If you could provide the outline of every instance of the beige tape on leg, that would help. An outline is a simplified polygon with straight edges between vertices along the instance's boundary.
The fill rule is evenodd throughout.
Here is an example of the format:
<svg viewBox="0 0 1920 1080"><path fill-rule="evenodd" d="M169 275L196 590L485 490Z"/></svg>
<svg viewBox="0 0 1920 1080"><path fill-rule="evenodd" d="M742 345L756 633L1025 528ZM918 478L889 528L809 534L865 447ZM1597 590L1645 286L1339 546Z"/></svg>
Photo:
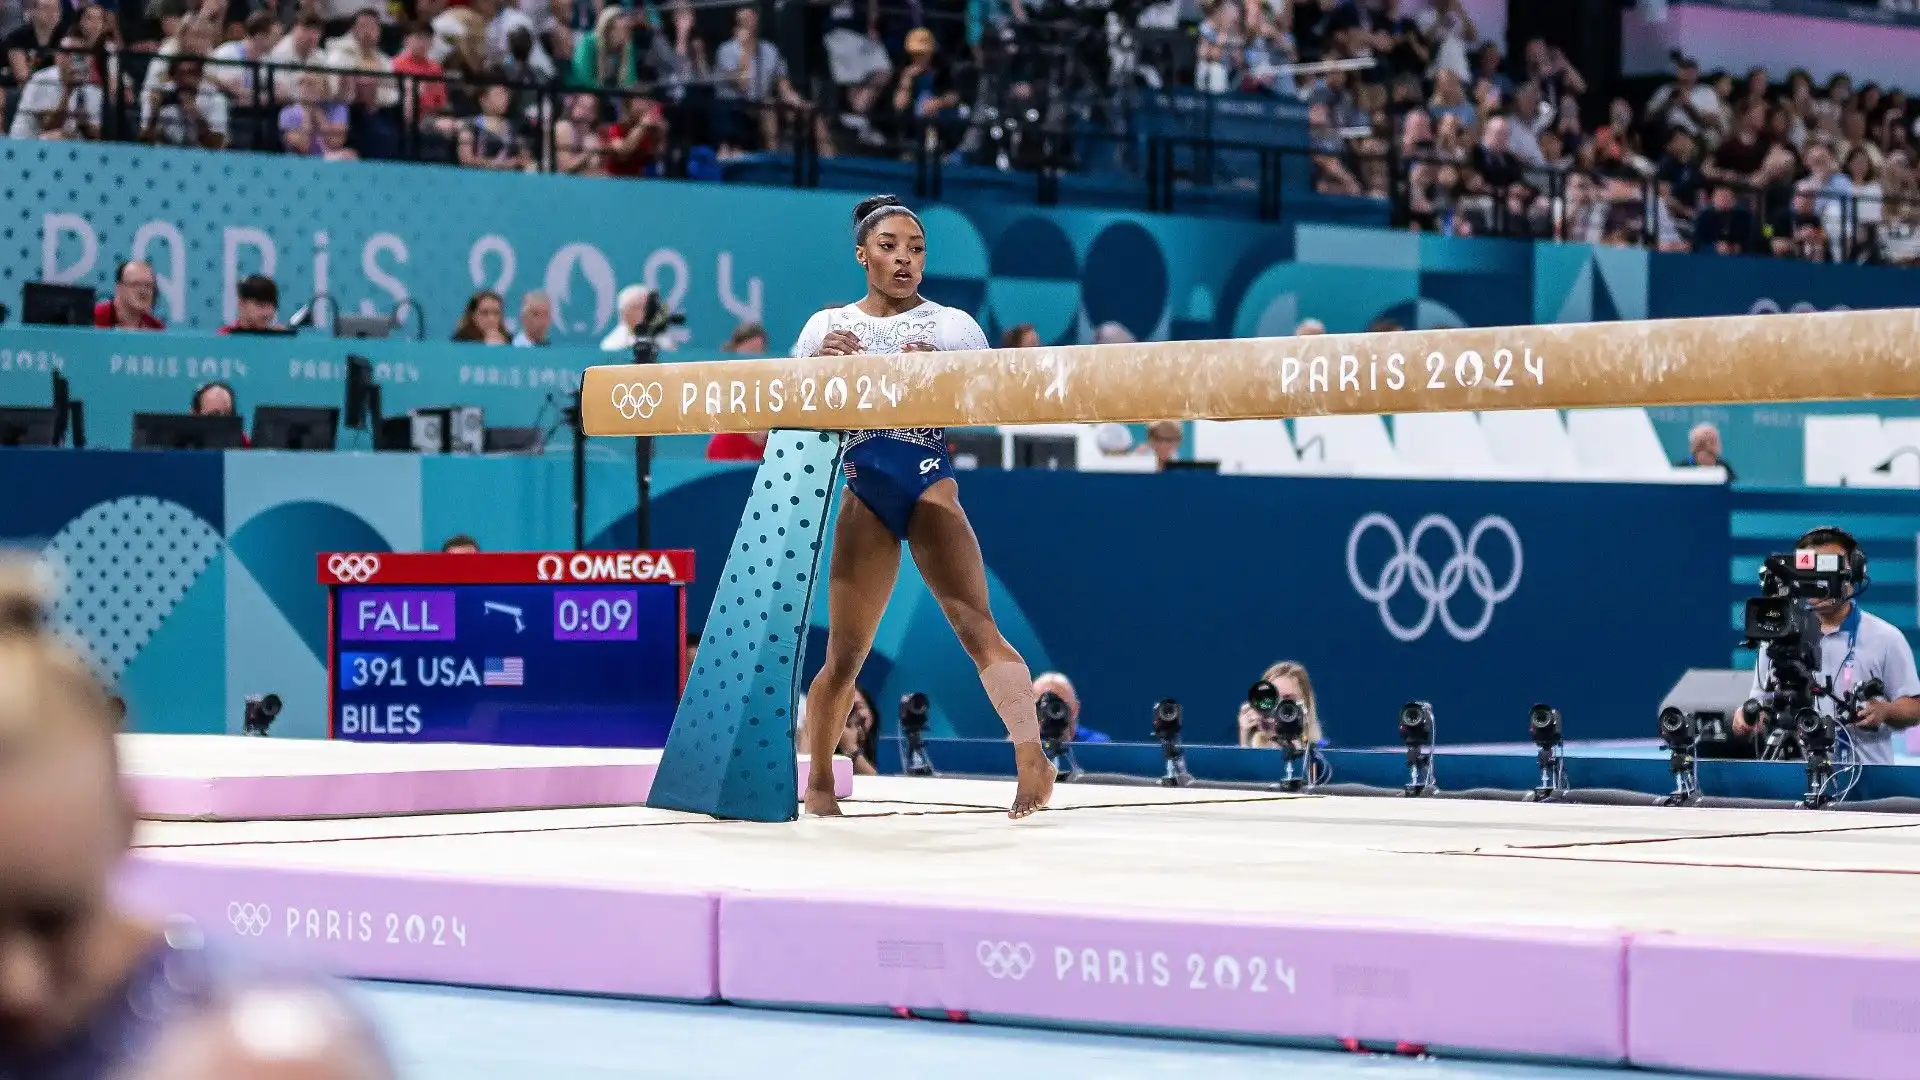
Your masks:
<svg viewBox="0 0 1920 1080"><path fill-rule="evenodd" d="M980 676L989 699L1015 743L1039 742L1040 734L1030 671L1023 662L1006 662L991 665L981 671Z"/></svg>

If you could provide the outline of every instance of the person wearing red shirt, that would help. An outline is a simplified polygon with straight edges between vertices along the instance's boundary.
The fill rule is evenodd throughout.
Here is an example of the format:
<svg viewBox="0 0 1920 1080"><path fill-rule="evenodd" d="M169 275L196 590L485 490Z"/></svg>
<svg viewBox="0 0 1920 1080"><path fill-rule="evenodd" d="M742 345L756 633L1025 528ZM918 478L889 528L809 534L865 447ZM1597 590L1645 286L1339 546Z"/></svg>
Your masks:
<svg viewBox="0 0 1920 1080"><path fill-rule="evenodd" d="M94 308L94 324L96 328L150 331L165 330L165 325L153 312L157 281L154 271L149 264L136 260L122 263L116 271L114 294L111 299L99 302Z"/></svg>
<svg viewBox="0 0 1920 1080"><path fill-rule="evenodd" d="M643 97L625 98L624 109L619 120L607 126L604 137L606 147L604 158L607 174L620 177L637 177L645 175L657 162L666 139L667 127L663 110L657 102Z"/></svg>
<svg viewBox="0 0 1920 1080"><path fill-rule="evenodd" d="M750 433L720 433L711 437L706 454L709 461L759 461L763 459L767 433Z"/></svg>

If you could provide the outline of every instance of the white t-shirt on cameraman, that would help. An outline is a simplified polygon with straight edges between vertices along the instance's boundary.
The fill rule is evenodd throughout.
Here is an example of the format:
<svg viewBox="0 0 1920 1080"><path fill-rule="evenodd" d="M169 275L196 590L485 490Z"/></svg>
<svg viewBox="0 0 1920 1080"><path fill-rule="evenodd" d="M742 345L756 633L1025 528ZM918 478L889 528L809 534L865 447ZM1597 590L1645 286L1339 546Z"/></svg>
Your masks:
<svg viewBox="0 0 1920 1080"><path fill-rule="evenodd" d="M1835 696L1822 695L1816 698L1815 711L1828 718L1836 715L1836 697L1844 697L1865 682L1878 677L1885 685L1888 700L1920 696L1920 675L1916 675L1915 657L1904 635L1890 623L1855 604L1859 626L1851 635L1846 627L1823 633L1820 644L1821 666L1815 681L1824 686L1830 678ZM1894 731L1883 725L1870 731L1854 727L1846 729L1859 762L1878 764L1894 764ZM1750 695L1757 698L1763 690L1771 668L1763 648L1755 667Z"/></svg>

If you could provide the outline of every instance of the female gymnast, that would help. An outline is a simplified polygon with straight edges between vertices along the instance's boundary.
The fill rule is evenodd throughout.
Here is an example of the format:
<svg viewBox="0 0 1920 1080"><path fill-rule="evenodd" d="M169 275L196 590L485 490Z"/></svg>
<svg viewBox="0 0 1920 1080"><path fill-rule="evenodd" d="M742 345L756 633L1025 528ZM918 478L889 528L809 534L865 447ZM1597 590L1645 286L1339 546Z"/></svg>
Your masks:
<svg viewBox="0 0 1920 1080"><path fill-rule="evenodd" d="M829 631L825 663L809 688L806 707L811 776L804 803L810 814L839 815L833 788L832 758L850 709L855 679L869 652L897 576L902 540L910 547L914 562L979 672L986 695L1014 741L1019 780L1009 817L1023 819L1048 803L1055 771L1042 752L1030 670L998 629L989 610L985 568L977 540L958 498L952 462L940 428L854 432L848 437L843 467L847 482L834 537L829 573ZM867 296L853 304L816 313L804 327L793 354L798 357L988 349L983 331L968 313L923 299L918 292L925 266L925 235L918 216L891 196L873 196L854 208L855 258L867 275Z"/></svg>
<svg viewBox="0 0 1920 1080"><path fill-rule="evenodd" d="M281 970L205 946L193 928L168 929L135 917L116 904L111 883L134 830L134 809L118 772L115 704L79 660L44 627L47 601L30 567L0 563L0 1076L16 1080L176 1080L183 1076L255 1077L259 1047L277 1050L272 1074L390 1080L392 1073L377 1042L348 1004L321 979L295 970ZM275 914L264 904L235 902L227 917L265 925Z"/></svg>

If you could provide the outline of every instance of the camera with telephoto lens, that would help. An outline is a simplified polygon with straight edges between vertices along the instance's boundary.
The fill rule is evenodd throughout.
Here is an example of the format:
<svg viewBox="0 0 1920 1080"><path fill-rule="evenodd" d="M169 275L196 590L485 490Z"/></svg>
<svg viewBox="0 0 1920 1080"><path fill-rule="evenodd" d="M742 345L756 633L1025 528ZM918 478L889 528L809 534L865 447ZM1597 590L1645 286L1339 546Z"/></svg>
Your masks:
<svg viewBox="0 0 1920 1080"><path fill-rule="evenodd" d="M1155 704L1151 725L1153 734L1162 744L1165 762L1163 774L1159 781L1160 786L1187 786L1194 779L1184 763L1184 752L1179 741L1182 725L1182 708L1175 699L1163 699Z"/></svg>
<svg viewBox="0 0 1920 1080"><path fill-rule="evenodd" d="M1071 711L1065 699L1056 693L1049 691L1039 695L1034 706L1040 726L1042 751L1055 768L1057 777L1064 780L1072 780L1080 775L1068 738L1068 732L1071 721Z"/></svg>
<svg viewBox="0 0 1920 1080"><path fill-rule="evenodd" d="M926 750L925 731L929 722L930 702L926 693L910 692L900 699L898 717L901 734L901 748L903 772L910 776L933 776L934 769Z"/></svg>
<svg viewBox="0 0 1920 1080"><path fill-rule="evenodd" d="M1659 714L1659 730L1662 741L1669 754L1670 771L1674 778L1674 791L1656 801L1658 805L1677 806L1692 806L1700 797L1697 767L1701 729L1698 716L1670 706Z"/></svg>
<svg viewBox="0 0 1920 1080"><path fill-rule="evenodd" d="M635 363L642 364L653 363L657 359L662 340L672 328L686 324L685 313L668 311L657 291L649 290L645 308L639 321L632 329L635 339L633 347L633 358Z"/></svg>
<svg viewBox="0 0 1920 1080"><path fill-rule="evenodd" d="M1304 706L1296 698L1281 696L1276 686L1263 678L1254 684L1248 692L1247 703L1258 718L1260 729L1277 743L1284 755L1282 776L1277 787L1283 791L1299 791L1305 789L1311 778L1304 762L1308 752L1304 742L1306 719Z"/></svg>
<svg viewBox="0 0 1920 1080"><path fill-rule="evenodd" d="M1771 718L1761 756L1776 759L1796 753L1797 715L1814 707L1815 699L1825 691L1816 681L1821 665L1821 626L1811 602L1844 600L1848 594L1850 571L1846 557L1835 553L1798 551L1767 556L1760 574L1761 596L1745 601L1743 647L1761 649L1768 660L1768 679L1755 701Z"/></svg>
<svg viewBox="0 0 1920 1080"><path fill-rule="evenodd" d="M263 696L255 695L247 697L244 702L243 719L243 735L267 738L271 726L282 710L282 702L278 695L269 693Z"/></svg>

